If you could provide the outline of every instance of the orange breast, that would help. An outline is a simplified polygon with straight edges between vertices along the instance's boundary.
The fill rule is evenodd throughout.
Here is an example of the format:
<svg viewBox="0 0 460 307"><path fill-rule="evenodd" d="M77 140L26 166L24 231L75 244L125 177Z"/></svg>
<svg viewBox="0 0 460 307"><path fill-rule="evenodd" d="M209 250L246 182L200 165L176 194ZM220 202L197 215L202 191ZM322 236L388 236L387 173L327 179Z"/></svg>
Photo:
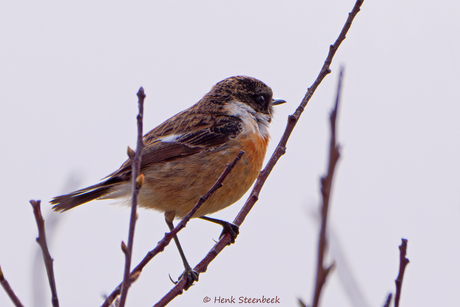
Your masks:
<svg viewBox="0 0 460 307"><path fill-rule="evenodd" d="M268 137L263 137L257 133L247 133L255 130L251 130L242 133L224 145L214 150L201 152L197 154L180 159L155 165L145 172L145 183L139 194L139 206L158 210L178 217L182 217L192 210L199 199L209 190L224 171L227 165L232 162L242 149L245 153L241 159L225 179L222 187L215 192L202 206L197 212L194 217L206 215L222 210L239 200L249 189L257 177L262 167L269 139Z"/></svg>

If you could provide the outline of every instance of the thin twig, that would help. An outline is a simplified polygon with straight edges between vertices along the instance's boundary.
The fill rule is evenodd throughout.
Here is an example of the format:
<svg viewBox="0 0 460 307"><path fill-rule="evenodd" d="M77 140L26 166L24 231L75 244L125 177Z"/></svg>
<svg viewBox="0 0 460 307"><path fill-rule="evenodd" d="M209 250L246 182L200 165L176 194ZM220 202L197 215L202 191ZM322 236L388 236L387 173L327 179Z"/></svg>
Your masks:
<svg viewBox="0 0 460 307"><path fill-rule="evenodd" d="M331 72L330 67L334 56L340 45L345 38L348 31L364 0L357 0L352 11L350 13L337 39L334 44L330 46L328 55L319 74L314 82L305 95L302 101L294 113L288 117L287 125L283 135L279 143L263 171L260 174L255 184L250 196L234 221L234 224L240 226L251 209L257 200L260 192L268 176L281 156L285 153L287 142L302 113L319 85L327 75ZM228 237L224 240L229 240L230 236L225 236Z"/></svg>
<svg viewBox="0 0 460 307"><path fill-rule="evenodd" d="M336 138L336 123L338 107L340 100L341 86L343 75L343 68L341 68L337 89L336 99L334 108L331 112L330 117L331 136L329 150L329 158L327 174L320 179L322 199L321 212L321 224L318 244L317 267L315 287L312 306L315 307L319 306L319 301L323 285L325 284L327 276L334 264L329 265L328 268L324 268L324 261L326 250L328 245L326 231L327 233L327 221L330 197L331 193L334 171L339 158L340 158L340 147L337 143Z"/></svg>
<svg viewBox="0 0 460 307"><path fill-rule="evenodd" d="M388 296L386 301L383 307L390 307L392 297L392 293L391 292Z"/></svg>
<svg viewBox="0 0 460 307"><path fill-rule="evenodd" d="M307 92L302 101L294 113L288 117L287 125L283 135L275 150L267 164L258 176L250 195L242 208L233 222L235 225L240 226L258 199L261 190L265 182L278 160L286 152L286 145L289 138L303 111L317 88L322 81L331 71L329 67L335 54L346 35L364 0L357 0L352 11L349 14L347 19L337 39L334 44L330 46L328 55L319 74L314 82ZM197 273L205 272L208 265L225 247L231 243L231 238L230 234L225 234L214 246L205 257L194 269ZM180 294L176 289L182 283L179 283L169 291ZM169 292L165 297L169 296Z"/></svg>
<svg viewBox="0 0 460 307"><path fill-rule="evenodd" d="M400 296L401 298L402 285L405 269L410 259L406 258L407 250L407 246L408 240L406 239L402 239L402 243L399 247L400 253L400 263L399 272L396 280L395 281L396 286L395 301L395 307L399 307Z"/></svg>
<svg viewBox="0 0 460 307"><path fill-rule="evenodd" d="M39 200L30 200L31 205L32 205L35 218L38 230L39 235L36 240L40 247L42 251L43 258L45 265L47 273L49 283L52 295L52 303L53 307L58 307L59 305L55 279L53 267L53 260L49 252L46 239L45 229L45 225L44 220L42 216L40 207L41 201Z"/></svg>
<svg viewBox="0 0 460 307"><path fill-rule="evenodd" d="M144 100L146 96L142 87L141 87L137 93L138 99L139 112L137 116L137 148L134 157L130 156L132 163L132 204L129 228L128 243L127 248L123 241L122 244L122 249L125 255L125 262L124 277L121 289L121 293L119 307L124 307L131 282L130 276L133 245L136 220L137 220L137 204L139 191L143 183L143 176L140 172L140 170L142 151L144 147L143 136L143 122Z"/></svg>
<svg viewBox="0 0 460 307"><path fill-rule="evenodd" d="M41 250L40 249L34 251L32 262L32 269L30 282L32 289L31 301L34 303L30 306L46 306L46 299L47 301L45 290L46 284L43 284L42 280L44 276L44 269L42 265L42 259ZM48 232L47 240L51 247L54 238L59 232L57 230L60 223L63 222L62 215L56 214L50 211L47 215L46 224L47 234ZM68 191L73 191L78 189L81 179L74 173L67 178L62 189L63 194Z"/></svg>
<svg viewBox="0 0 460 307"><path fill-rule="evenodd" d="M8 282L4 277L3 273L0 266L0 283L11 300L16 307L23 307L23 305L12 289Z"/></svg>
<svg viewBox="0 0 460 307"><path fill-rule="evenodd" d="M223 181L241 158L244 153L243 151L240 151L233 161L228 165L222 174L212 187L208 191L208 192L201 197L195 206L176 226L171 232L165 234L162 240L158 242L157 246L153 250L149 251L140 263L132 270L131 275L131 279L137 278L143 269L151 259L153 259L156 255L164 250L164 249L181 229L185 228L188 222L192 217L198 210L206 200L210 197L223 185ZM120 284L105 300L101 307L109 307L116 298L120 294L120 290L122 285ZM177 285L181 284L183 278Z"/></svg>

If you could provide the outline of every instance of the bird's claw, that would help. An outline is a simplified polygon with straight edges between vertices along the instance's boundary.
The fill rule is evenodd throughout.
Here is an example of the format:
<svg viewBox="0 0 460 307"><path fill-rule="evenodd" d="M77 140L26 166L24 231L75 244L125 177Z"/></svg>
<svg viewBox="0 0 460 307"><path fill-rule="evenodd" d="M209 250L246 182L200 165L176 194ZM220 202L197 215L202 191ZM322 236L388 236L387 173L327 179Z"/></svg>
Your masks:
<svg viewBox="0 0 460 307"><path fill-rule="evenodd" d="M169 274L169 277L172 283L176 285L178 282L185 278L186 279L186 283L184 287L185 290L188 290L193 284L199 280L199 273L191 269L190 270L186 270L179 276L178 281L174 281Z"/></svg>
<svg viewBox="0 0 460 307"><path fill-rule="evenodd" d="M223 229L223 230L219 238L220 239L226 234L228 233L230 235L231 239L231 243L234 243L237 236L238 236L239 232L239 226L229 222L226 223L222 225Z"/></svg>

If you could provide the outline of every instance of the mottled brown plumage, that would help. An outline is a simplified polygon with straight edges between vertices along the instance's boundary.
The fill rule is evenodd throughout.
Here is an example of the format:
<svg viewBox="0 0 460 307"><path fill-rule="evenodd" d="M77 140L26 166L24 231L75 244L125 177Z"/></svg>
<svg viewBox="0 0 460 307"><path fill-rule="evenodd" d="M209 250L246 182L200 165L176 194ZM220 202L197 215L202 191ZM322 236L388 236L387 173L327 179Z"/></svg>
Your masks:
<svg viewBox="0 0 460 307"><path fill-rule="evenodd" d="M228 163L232 161L241 149L246 153L241 161L225 180L224 187L217 191L200 209L195 216L200 216L212 213L222 209L237 201L249 189L261 169L269 137L267 128L272 116L272 90L262 82L251 77L235 76L224 80L216 84L198 103L174 116L144 135L145 148L142 155L141 170L145 177L145 183L139 194L139 206L163 211L172 217L182 217L190 211L199 198L213 185ZM55 211L65 211L95 199L123 198L129 201L130 195L131 163L128 159L118 170L108 176L101 183L64 195L55 197L51 202Z"/></svg>

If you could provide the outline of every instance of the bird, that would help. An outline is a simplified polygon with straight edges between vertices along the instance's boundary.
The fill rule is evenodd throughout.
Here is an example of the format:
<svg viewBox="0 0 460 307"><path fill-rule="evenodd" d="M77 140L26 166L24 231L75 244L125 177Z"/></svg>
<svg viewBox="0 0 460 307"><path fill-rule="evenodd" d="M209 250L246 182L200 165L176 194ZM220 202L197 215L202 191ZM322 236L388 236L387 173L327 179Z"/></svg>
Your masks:
<svg viewBox="0 0 460 307"><path fill-rule="evenodd" d="M247 76L233 76L219 82L195 104L170 118L144 135L143 139L145 146L142 152L140 170L144 177L144 182L138 194L138 206L142 208L153 209L164 213L165 220L170 230L174 228L173 221L186 215L193 209L199 199L213 186L228 164L232 162L240 151L244 152L242 158L224 180L223 184L199 209L193 216L222 225L225 231L232 235L232 242L238 233L238 227L234 224L206 216L231 205L240 199L249 189L256 179L262 168L270 137L269 126L274 113L273 106L285 103L284 99L274 99L272 89L260 80ZM132 193L131 175L132 171L131 159L128 159L115 171L104 178L99 183L67 194L54 197L51 201L54 211L63 212L96 199L116 199L129 203ZM185 270L181 277L188 278L186 289L198 279L198 273L192 270L186 259L176 235L174 239L181 256Z"/></svg>

